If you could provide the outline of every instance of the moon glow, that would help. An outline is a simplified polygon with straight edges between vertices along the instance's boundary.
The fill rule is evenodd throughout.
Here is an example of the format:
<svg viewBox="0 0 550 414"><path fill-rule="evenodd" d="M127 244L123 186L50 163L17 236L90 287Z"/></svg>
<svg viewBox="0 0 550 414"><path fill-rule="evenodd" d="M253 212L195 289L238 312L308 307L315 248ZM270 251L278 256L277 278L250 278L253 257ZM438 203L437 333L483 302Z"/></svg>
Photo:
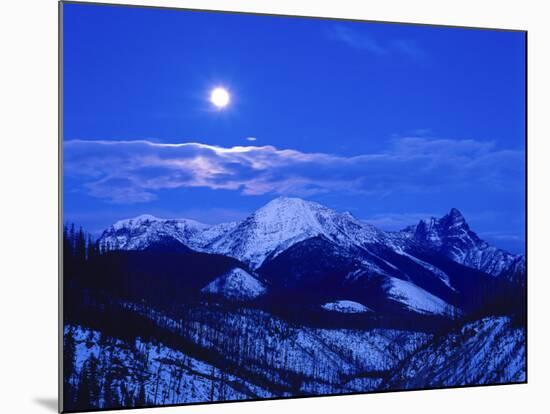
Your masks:
<svg viewBox="0 0 550 414"><path fill-rule="evenodd" d="M228 91L224 88L220 87L217 87L211 91L210 98L211 103L216 107L221 109L225 107L229 104L230 100L230 95Z"/></svg>

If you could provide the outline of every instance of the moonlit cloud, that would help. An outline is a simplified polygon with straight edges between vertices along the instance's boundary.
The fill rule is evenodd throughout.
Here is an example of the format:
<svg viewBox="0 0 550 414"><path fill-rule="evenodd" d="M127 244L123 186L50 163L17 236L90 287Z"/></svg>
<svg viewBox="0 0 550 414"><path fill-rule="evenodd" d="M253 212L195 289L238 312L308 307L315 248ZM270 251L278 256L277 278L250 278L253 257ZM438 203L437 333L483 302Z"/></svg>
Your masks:
<svg viewBox="0 0 550 414"><path fill-rule="evenodd" d="M65 176L75 181L78 188L91 196L119 203L147 202L156 199L160 191L194 188L235 191L245 195L291 195L305 197L323 193L370 194L386 195L397 192L420 194L444 189L463 188L474 185L504 191L518 187L513 181L523 182L523 151L497 149L494 143L471 140L431 139L423 137L397 138L386 151L347 157L328 153L303 152L291 149L280 149L273 146L237 146L229 148L197 143L166 144L143 140L129 141L99 141L71 140L64 143Z"/></svg>

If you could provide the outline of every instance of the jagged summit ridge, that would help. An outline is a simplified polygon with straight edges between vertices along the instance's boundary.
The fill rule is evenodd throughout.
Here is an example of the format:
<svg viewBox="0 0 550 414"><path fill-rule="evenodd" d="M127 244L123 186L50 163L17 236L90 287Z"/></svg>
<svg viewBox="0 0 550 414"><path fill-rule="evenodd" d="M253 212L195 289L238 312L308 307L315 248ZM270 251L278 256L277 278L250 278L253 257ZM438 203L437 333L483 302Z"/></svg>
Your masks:
<svg viewBox="0 0 550 414"><path fill-rule="evenodd" d="M479 244L481 241L476 234L471 231L462 213L457 208L452 208L449 213L440 218L431 217L426 219L422 219L416 226L412 228L414 233L414 238L425 243L429 243L434 247L440 247L445 245L449 238L454 238L461 239L472 245ZM411 226L407 229L411 230Z"/></svg>
<svg viewBox="0 0 550 414"><path fill-rule="evenodd" d="M154 243L169 239L179 242L194 250L225 255L241 260L253 269L259 268L267 258L272 258L296 244L310 238L320 237L345 249L369 249L372 245L382 246L401 254L416 246L428 249L466 266L497 276L505 274L515 278L525 272L525 262L521 255L514 255L489 245L472 231L462 213L454 207L441 218L430 217L419 221L417 225L410 226L400 232L385 232L357 219L349 212L340 213L318 203L291 197L277 197L241 221L214 225L209 225L188 219L163 219L147 214L116 222L100 236L100 245L104 249L142 250Z"/></svg>
<svg viewBox="0 0 550 414"><path fill-rule="evenodd" d="M506 272L515 263L521 263L521 255L514 255L490 245L479 237L469 226L461 212L454 207L449 213L438 219L434 217L420 221L416 227L409 227L405 231L412 233L412 240L424 247L434 250L456 262L485 272L494 276L498 276Z"/></svg>
<svg viewBox="0 0 550 414"><path fill-rule="evenodd" d="M190 219L165 219L156 217L148 214L144 214L130 219L119 220L103 232L99 239L100 247L104 250L142 250L155 243L171 239L181 243L191 248L200 250L206 244L217 237L222 233L231 229L234 223L225 223L213 226L209 225Z"/></svg>

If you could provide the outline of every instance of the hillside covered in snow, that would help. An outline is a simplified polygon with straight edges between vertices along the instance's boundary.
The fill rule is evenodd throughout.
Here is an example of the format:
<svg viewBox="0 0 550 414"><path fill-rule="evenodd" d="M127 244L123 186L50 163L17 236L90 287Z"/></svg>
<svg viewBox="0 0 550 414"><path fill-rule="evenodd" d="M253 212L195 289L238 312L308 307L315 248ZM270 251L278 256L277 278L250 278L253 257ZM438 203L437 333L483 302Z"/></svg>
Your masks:
<svg viewBox="0 0 550 414"><path fill-rule="evenodd" d="M104 231L97 241L88 240L83 231L68 226L64 233L64 407L70 410L237 400L517 382L526 381L525 334L525 258L493 247L476 235L457 208L440 218L430 218L397 232L382 231L346 212L338 212L311 201L282 197L273 200L241 221L209 226L189 219L163 219L148 215L118 221Z"/></svg>

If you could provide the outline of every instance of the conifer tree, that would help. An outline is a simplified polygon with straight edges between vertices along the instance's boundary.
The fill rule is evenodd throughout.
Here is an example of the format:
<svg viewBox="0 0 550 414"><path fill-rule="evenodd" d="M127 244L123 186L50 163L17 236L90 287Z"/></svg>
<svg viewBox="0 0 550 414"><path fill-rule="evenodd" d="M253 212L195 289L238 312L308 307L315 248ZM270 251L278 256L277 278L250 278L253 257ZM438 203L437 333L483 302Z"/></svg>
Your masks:
<svg viewBox="0 0 550 414"><path fill-rule="evenodd" d="M144 384L140 383L138 389L136 400L134 405L138 407L142 407L147 405L147 401L146 396Z"/></svg>
<svg viewBox="0 0 550 414"><path fill-rule="evenodd" d="M84 364L81 370L76 399L76 405L77 409L99 408L99 404L100 390L98 378L98 362L96 357L92 354L88 360Z"/></svg>
<svg viewBox="0 0 550 414"><path fill-rule="evenodd" d="M75 245L75 251L76 257L79 262L84 262L86 259L86 240L84 232L82 228L81 226L76 236Z"/></svg>
<svg viewBox="0 0 550 414"><path fill-rule="evenodd" d="M72 406L74 392L73 387L70 381L71 377L74 373L75 369L75 343L73 335L70 329L69 332L64 335L63 352L63 366L64 402L65 406Z"/></svg>
<svg viewBox="0 0 550 414"><path fill-rule="evenodd" d="M76 234L75 227L74 223L71 223L68 236L69 245L70 255L73 256L75 252L75 246Z"/></svg>

